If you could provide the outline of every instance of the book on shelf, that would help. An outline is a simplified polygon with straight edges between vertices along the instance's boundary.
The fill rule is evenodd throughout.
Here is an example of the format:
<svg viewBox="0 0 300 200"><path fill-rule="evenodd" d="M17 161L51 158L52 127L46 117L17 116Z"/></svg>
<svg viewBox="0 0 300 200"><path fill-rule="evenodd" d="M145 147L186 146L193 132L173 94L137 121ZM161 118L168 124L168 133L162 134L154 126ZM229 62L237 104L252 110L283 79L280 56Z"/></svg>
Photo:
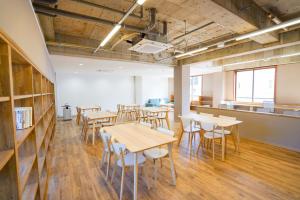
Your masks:
<svg viewBox="0 0 300 200"><path fill-rule="evenodd" d="M16 124L16 128L17 130L22 129L28 128L32 126L32 107L17 107L15 108Z"/></svg>

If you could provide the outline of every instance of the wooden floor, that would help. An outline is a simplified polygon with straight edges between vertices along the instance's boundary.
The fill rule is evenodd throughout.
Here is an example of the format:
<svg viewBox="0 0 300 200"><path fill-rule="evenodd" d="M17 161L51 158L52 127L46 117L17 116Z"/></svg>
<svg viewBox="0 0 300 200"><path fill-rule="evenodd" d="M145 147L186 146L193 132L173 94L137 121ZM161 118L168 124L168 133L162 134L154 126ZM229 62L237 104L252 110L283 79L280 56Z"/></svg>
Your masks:
<svg viewBox="0 0 300 200"><path fill-rule="evenodd" d="M233 148L229 143L229 148L226 161L222 162L220 156L220 147L217 145L217 154L216 161L213 162L209 151L200 152L190 159L186 147L186 137L182 144L179 148L174 148L174 157L177 174L177 185L172 187L170 173L169 162L167 159L163 161L163 168L159 169L159 178L156 187L148 190L141 178L139 179L138 194L139 199L193 200L204 199L300 199L300 153L294 152L268 145L246 140L241 140L241 154L233 152ZM70 200L75 199L90 200L100 199L105 200L114 199L118 199L120 178L120 169L112 185L104 180L104 169L100 169L99 165L101 156L101 143L98 137L96 146L83 143L80 138L80 128L72 121L66 122L58 121L56 134L51 149L53 159L48 186L48 199L53 200ZM125 180L124 199L132 199L133 195L133 170L127 172ZM152 163L148 161L147 166L151 171Z"/></svg>

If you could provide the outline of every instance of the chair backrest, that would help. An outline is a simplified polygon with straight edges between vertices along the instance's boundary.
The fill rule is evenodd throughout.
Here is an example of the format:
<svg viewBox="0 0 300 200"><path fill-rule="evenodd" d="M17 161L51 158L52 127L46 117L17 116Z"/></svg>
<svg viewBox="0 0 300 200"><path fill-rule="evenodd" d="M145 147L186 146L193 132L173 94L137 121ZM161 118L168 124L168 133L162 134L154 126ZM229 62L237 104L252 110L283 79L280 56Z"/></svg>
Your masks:
<svg viewBox="0 0 300 200"><path fill-rule="evenodd" d="M150 128L152 127L152 124L150 123L145 122L141 121L140 124L144 126L146 126Z"/></svg>
<svg viewBox="0 0 300 200"><path fill-rule="evenodd" d="M158 131L163 134L173 137L174 137L175 134L174 131L164 128L158 127L157 130Z"/></svg>
<svg viewBox="0 0 300 200"><path fill-rule="evenodd" d="M231 117L222 115L219 115L219 118L230 120L234 121L238 118L235 117Z"/></svg>
<svg viewBox="0 0 300 200"><path fill-rule="evenodd" d="M106 149L109 151L110 151L110 147L111 135L109 133L105 133L102 129L100 132L100 133L102 141L103 141L104 147Z"/></svg>
<svg viewBox="0 0 300 200"><path fill-rule="evenodd" d="M199 114L205 116L209 117L213 117L213 114L205 113L200 112Z"/></svg>
<svg viewBox="0 0 300 200"><path fill-rule="evenodd" d="M201 125L201 129L202 129L207 132L213 132L216 127L216 124L212 122L202 122L200 123Z"/></svg>
<svg viewBox="0 0 300 200"><path fill-rule="evenodd" d="M125 144L123 144L115 142L116 143L112 143L112 147L116 156L115 158L117 159L115 160L120 159L123 167L125 167L125 162L124 157L126 148Z"/></svg>
<svg viewBox="0 0 300 200"><path fill-rule="evenodd" d="M190 125L191 121L190 123L191 119L190 118L182 117L184 116L179 116L179 117L181 121L181 125L183 129L187 127L190 127Z"/></svg>

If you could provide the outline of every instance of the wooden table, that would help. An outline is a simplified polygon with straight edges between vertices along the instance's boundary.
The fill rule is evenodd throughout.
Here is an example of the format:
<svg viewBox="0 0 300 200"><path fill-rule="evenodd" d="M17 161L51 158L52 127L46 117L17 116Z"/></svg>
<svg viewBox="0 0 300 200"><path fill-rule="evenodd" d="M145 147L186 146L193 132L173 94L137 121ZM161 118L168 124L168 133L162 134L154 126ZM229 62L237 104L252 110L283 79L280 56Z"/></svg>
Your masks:
<svg viewBox="0 0 300 200"><path fill-rule="evenodd" d="M101 112L91 112L87 113L87 114L86 118L87 116L88 121L92 121L93 123L93 137L92 142L94 146L95 134L95 127L98 120L100 120L108 118L116 117L118 116L114 113L109 112L105 112L99 111Z"/></svg>
<svg viewBox="0 0 300 200"><path fill-rule="evenodd" d="M137 198L138 175L138 171L137 154L145 150L167 144L168 146L169 156L171 169L171 173L173 184L176 185L176 179L174 163L172 155L172 149L173 143L177 141L177 139L160 133L156 130L136 123L130 123L126 124L122 124L111 127L105 127L103 130L112 135L112 139L116 140L120 143L125 144L127 149L134 154L134 200L138 199Z"/></svg>
<svg viewBox="0 0 300 200"><path fill-rule="evenodd" d="M82 116L83 112L96 110L100 111L101 109L101 107L99 106L76 106L78 107L75 107L79 109L79 113L77 109L77 118L76 120L78 125L79 125L81 118L81 114Z"/></svg>
<svg viewBox="0 0 300 200"><path fill-rule="evenodd" d="M226 160L225 159L225 140L224 129L227 127L235 126L236 128L236 135L237 149L239 153L239 144L240 142L238 125L242 123L242 121L234 120L230 120L222 118L216 117L211 117L193 113L190 113L182 116L183 118L187 118L194 121L199 122L213 123L215 124L222 129L222 161ZM191 152L191 146L190 148L190 154Z"/></svg>
<svg viewBox="0 0 300 200"><path fill-rule="evenodd" d="M163 107L143 107L140 109L146 112L151 113L154 115L158 115L160 113L166 113L166 120L168 128L169 130L170 128L169 113L172 109L171 108Z"/></svg>

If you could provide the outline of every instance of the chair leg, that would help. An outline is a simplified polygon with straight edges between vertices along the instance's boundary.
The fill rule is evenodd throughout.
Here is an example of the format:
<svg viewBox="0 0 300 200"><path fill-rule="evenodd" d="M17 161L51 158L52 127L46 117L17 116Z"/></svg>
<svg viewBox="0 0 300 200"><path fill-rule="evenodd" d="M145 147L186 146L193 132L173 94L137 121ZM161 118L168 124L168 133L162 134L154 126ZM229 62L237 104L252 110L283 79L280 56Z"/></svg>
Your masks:
<svg viewBox="0 0 300 200"><path fill-rule="evenodd" d="M111 177L111 183L112 183L114 178L117 166L117 162L116 160L113 168L113 171Z"/></svg>
<svg viewBox="0 0 300 200"><path fill-rule="evenodd" d="M105 159L105 154L106 154L105 150L103 150L101 162L101 167L103 167Z"/></svg>
<svg viewBox="0 0 300 200"><path fill-rule="evenodd" d="M119 196L120 200L122 200L123 194L124 179L125 172L125 168L123 166L122 169L121 181L120 194L120 198Z"/></svg>
<svg viewBox="0 0 300 200"><path fill-rule="evenodd" d="M157 174L158 168L157 170L158 166L157 168L157 162L154 162L154 186L156 187L157 178Z"/></svg>
<svg viewBox="0 0 300 200"><path fill-rule="evenodd" d="M179 132L178 144L177 145L179 146L181 142L182 137L184 132L182 129L180 133Z"/></svg>
<svg viewBox="0 0 300 200"><path fill-rule="evenodd" d="M110 165L111 156L109 152L107 155L107 162L106 175L106 180L108 180L109 171Z"/></svg>
<svg viewBox="0 0 300 200"><path fill-rule="evenodd" d="M213 150L213 160L215 160L215 141L216 140L212 139L212 144L213 142L212 146Z"/></svg>

